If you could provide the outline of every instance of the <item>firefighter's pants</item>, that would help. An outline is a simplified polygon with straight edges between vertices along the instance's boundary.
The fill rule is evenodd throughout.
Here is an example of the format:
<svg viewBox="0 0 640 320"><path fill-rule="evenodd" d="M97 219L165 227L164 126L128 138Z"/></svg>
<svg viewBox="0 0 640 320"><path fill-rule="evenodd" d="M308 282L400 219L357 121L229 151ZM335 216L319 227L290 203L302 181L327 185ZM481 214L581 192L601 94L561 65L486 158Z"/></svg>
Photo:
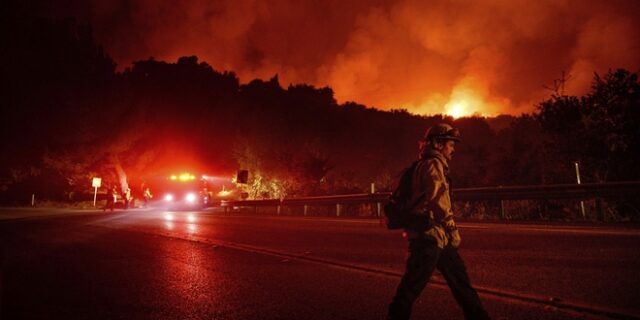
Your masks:
<svg viewBox="0 0 640 320"><path fill-rule="evenodd" d="M448 245L443 249L438 248L436 240L426 237L409 240L409 256L407 260L406 269L398 287L395 295L389 307L388 319L410 319L412 306L430 279L435 268L439 270L445 279L457 302L463 311L466 320L489 319L488 315L481 303L477 293L470 283L465 265L456 248Z"/></svg>

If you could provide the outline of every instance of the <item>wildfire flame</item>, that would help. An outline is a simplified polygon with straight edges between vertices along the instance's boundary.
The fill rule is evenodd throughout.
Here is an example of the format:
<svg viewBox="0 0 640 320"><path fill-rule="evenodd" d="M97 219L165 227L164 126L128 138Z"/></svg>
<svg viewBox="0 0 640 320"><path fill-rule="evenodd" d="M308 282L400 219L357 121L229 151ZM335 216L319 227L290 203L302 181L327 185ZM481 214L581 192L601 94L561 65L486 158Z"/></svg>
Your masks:
<svg viewBox="0 0 640 320"><path fill-rule="evenodd" d="M495 103L487 102L486 94L481 88L479 92L476 88L465 83L466 84L460 84L453 89L450 95L449 100L444 106L444 110L443 113L456 118L475 115L484 117L492 115L492 110L496 109Z"/></svg>
<svg viewBox="0 0 640 320"><path fill-rule="evenodd" d="M462 101L460 102L454 102L450 103L446 106L445 107L445 111L444 113L453 117L454 118L458 118L472 114L472 113L469 112L469 105L466 101Z"/></svg>

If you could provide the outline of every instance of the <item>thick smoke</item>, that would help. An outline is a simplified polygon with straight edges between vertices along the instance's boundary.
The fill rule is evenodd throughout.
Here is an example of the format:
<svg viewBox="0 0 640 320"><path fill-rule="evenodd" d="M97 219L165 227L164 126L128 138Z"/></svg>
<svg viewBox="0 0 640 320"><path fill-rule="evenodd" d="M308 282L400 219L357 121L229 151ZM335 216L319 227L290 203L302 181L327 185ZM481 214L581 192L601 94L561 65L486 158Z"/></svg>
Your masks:
<svg viewBox="0 0 640 320"><path fill-rule="evenodd" d="M354 101L383 109L406 108L415 113L450 113L515 114L531 111L534 104L551 93L542 86L550 85L565 72L569 75L565 88L567 94L580 94L587 91L594 73L622 67L636 72L640 66L640 1L619 1L544 0L526 1L487 0L481 1L417 0L344 1L338 0L316 1L281 0L175 1L142 0L134 1L77 0L47 9L56 16L74 15L93 26L95 35L123 69L133 61L153 58L172 61L183 55L196 55L219 70L234 70L244 82L256 78L269 78L278 73L281 84L302 83L333 87L338 101Z"/></svg>

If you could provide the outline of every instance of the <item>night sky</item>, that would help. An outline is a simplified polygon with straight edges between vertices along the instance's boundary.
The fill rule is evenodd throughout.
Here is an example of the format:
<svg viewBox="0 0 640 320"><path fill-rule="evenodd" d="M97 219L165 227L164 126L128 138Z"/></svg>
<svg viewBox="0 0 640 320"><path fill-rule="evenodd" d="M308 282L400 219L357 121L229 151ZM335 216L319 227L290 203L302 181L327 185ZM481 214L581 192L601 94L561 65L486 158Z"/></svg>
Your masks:
<svg viewBox="0 0 640 320"><path fill-rule="evenodd" d="M588 91L594 72L603 73L610 69L623 68L636 72L640 67L640 1L573 1L563 0L511 1L497 0L469 1L353 0L302 1L294 0L262 1L242 0L224 1L93 0L45 1L34 5L34 10L54 18L72 16L93 27L95 37L118 64L118 70L123 70L135 61L154 57L159 60L174 61L180 56L195 55L218 70L235 71L244 83L256 78L268 79L277 73L282 84L303 83L333 88L339 102L353 101L382 109L403 108L422 114L445 113L459 115L478 113L488 115L503 113L516 114L533 111L535 103L550 95L549 86L567 72L566 94L582 94Z"/></svg>

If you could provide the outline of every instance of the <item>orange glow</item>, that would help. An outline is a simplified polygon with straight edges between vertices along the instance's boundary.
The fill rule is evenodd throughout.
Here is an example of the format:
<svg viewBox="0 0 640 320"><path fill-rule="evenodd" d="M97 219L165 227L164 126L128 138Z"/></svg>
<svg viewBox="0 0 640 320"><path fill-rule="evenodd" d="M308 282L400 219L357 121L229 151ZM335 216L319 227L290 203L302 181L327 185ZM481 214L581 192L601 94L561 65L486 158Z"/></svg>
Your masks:
<svg viewBox="0 0 640 320"><path fill-rule="evenodd" d="M445 111L444 113L453 117L454 118L459 118L468 115L473 114L469 112L469 104L465 101L459 101L461 102L456 102L450 103L445 107Z"/></svg>
<svg viewBox="0 0 640 320"><path fill-rule="evenodd" d="M441 113L448 100L422 107L431 94L447 95L462 78L474 76L492 90L482 97L494 103L494 108L486 110L469 102L468 115L474 112L518 114L534 110L534 104L550 94L541 85L550 84L563 69L573 76L567 88L572 95L589 88L594 71L605 72L611 68L622 67L629 70L638 70L639 65L637 1L589 1L577 8L571 1L384 1L385 5L373 5L371 1L285 1L268 4L263 1L228 1L135 1L136 5L123 5L123 1L76 1L79 7L73 10L59 6L64 17L86 12L79 20L88 21L94 28L96 39L115 60L120 72L144 56L174 63L182 55L194 54L217 69L235 72L244 84L256 78L268 79L277 73L284 88L293 83L306 83L321 87L328 86L332 88L339 103L351 101L384 109L407 107L410 112L425 114ZM125 24L110 18L114 11L131 18L145 12L145 19L127 19ZM188 144L176 138L177 144L170 149L190 151ZM289 26L303 26L292 32ZM309 42L323 45L309 47ZM316 21L332 21L327 25Z"/></svg>
<svg viewBox="0 0 640 320"><path fill-rule="evenodd" d="M489 116L493 114L497 107L496 103L489 102L487 97L486 88L484 88L476 82L470 81L464 81L455 86L450 95L449 100L444 106L443 114L452 116L453 118L457 118L476 115L479 116Z"/></svg>

